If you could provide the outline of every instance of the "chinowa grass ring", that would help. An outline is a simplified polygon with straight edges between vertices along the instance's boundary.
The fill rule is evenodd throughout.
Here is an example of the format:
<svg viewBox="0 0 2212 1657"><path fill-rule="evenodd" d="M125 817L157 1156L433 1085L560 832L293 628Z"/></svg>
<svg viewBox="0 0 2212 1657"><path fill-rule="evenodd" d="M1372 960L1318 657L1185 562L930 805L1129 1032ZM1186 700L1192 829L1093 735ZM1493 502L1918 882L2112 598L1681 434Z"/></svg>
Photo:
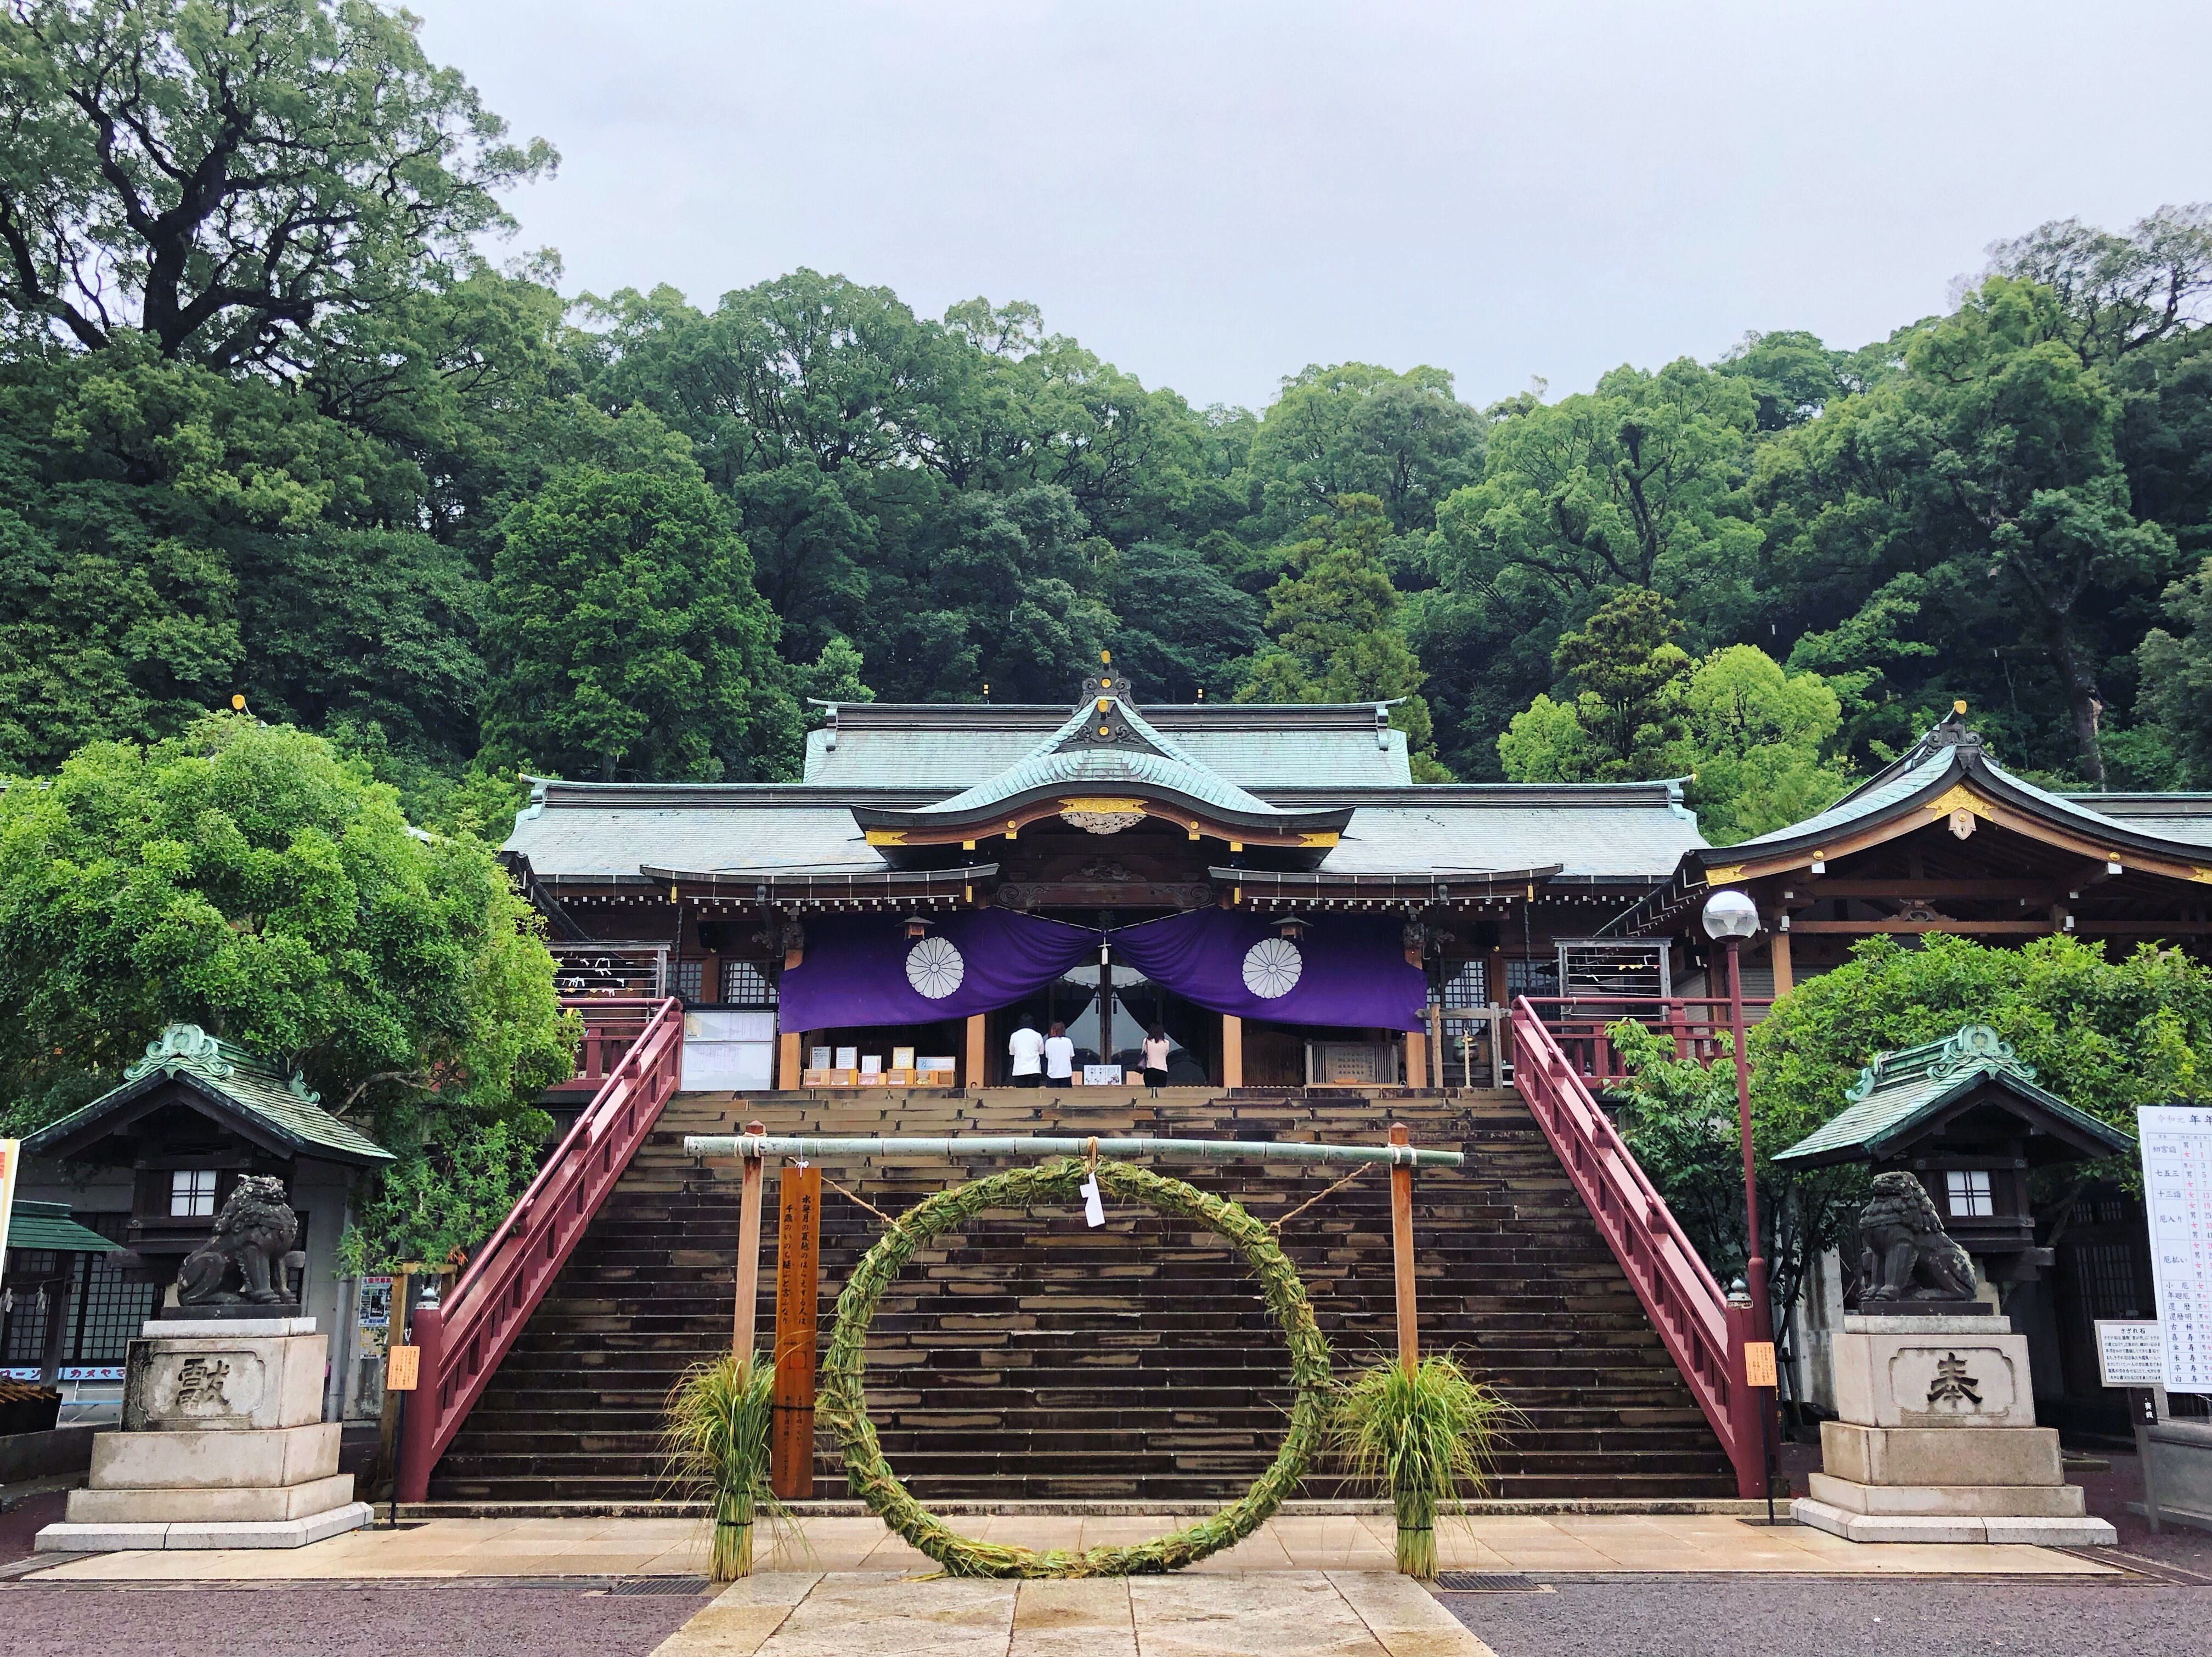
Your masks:
<svg viewBox="0 0 2212 1657"><path fill-rule="evenodd" d="M1111 1162L1094 1165L1101 1191L1167 1216L1195 1221L1233 1244L1258 1278L1266 1305L1285 1332L1296 1396L1285 1439L1274 1460L1240 1499L1196 1524L1134 1545L1042 1551L981 1542L957 1533L920 1503L890 1471L867 1412L864 1381L866 1335L884 1293L923 1242L988 1211L1073 1200L1088 1169L1076 1160L1057 1159L1033 1168L990 1175L935 1194L899 1217L863 1259L840 1297L823 1368L819 1415L840 1435L851 1490L895 1533L957 1578L1071 1578L1157 1574L1182 1569L1252 1534L1294 1490L1326 1438L1333 1384L1328 1350L1297 1272L1267 1229L1241 1205L1140 1168Z"/></svg>

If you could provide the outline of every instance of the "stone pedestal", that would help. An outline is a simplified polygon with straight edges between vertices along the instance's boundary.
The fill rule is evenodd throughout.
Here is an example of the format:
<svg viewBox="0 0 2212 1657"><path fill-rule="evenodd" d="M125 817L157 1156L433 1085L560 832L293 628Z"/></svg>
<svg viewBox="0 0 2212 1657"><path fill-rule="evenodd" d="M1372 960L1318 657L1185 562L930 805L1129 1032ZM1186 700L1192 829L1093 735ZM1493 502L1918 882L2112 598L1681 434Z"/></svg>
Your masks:
<svg viewBox="0 0 2212 1657"><path fill-rule="evenodd" d="M1822 1423L1823 1470L1810 1476L1810 1496L1791 1504L1796 1520L1856 1541L2032 1543L2056 1545L2110 1545L2118 1539L2110 1523L2087 1516L2081 1490L2063 1479L2057 1430L2035 1426L2026 1338L1996 1316L1849 1316L1832 1343L1839 1421Z"/></svg>
<svg viewBox="0 0 2212 1657"><path fill-rule="evenodd" d="M34 1542L38 1551L295 1547L367 1523L371 1509L353 1499L352 1478L337 1472L341 1427L320 1422L326 1343L311 1318L229 1319L150 1321L128 1348L122 1431L97 1435L88 1487L70 1493L64 1521L44 1527Z"/></svg>

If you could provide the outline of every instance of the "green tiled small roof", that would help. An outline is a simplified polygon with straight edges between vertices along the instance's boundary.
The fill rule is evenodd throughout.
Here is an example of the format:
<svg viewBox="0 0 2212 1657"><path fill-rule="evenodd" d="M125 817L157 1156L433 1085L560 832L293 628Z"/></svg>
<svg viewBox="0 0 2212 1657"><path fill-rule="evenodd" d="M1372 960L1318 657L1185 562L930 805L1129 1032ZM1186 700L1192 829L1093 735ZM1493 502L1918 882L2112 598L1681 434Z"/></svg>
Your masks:
<svg viewBox="0 0 2212 1657"><path fill-rule="evenodd" d="M1115 718L1135 740L1132 745L1085 746L1076 741L1097 714L1094 700L1086 699L1061 725L1016 763L994 776L945 800L921 808L911 815L957 819L986 812L1000 803L1035 789L1078 786L1088 787L1144 786L1164 788L1229 814L1248 817L1272 817L1288 814L1218 775L1152 725L1127 702L1109 696Z"/></svg>
<svg viewBox="0 0 2212 1657"><path fill-rule="evenodd" d="M2114 1153L2130 1151L2136 1143L2130 1136L2071 1106L2035 1083L2035 1069L2019 1061L2012 1047L1985 1025L1967 1025L1949 1037L1877 1057L1847 1092L1848 1107L1843 1113L1772 1159L1778 1163L1814 1165L1857 1159L1877 1159L1930 1115L1988 1079L2000 1082L2008 1090Z"/></svg>
<svg viewBox="0 0 2212 1657"><path fill-rule="evenodd" d="M26 1149L34 1154L72 1138L167 1078L183 1079L242 1112L297 1153L364 1166L388 1162L397 1159L355 1127L325 1111L297 1074L281 1072L252 1053L211 1035L195 1024L170 1024L125 1071L123 1084L25 1140Z"/></svg>
<svg viewBox="0 0 2212 1657"><path fill-rule="evenodd" d="M68 1204L18 1199L11 1206L7 1236L9 1249L39 1249L72 1253L118 1252L122 1246L75 1222Z"/></svg>

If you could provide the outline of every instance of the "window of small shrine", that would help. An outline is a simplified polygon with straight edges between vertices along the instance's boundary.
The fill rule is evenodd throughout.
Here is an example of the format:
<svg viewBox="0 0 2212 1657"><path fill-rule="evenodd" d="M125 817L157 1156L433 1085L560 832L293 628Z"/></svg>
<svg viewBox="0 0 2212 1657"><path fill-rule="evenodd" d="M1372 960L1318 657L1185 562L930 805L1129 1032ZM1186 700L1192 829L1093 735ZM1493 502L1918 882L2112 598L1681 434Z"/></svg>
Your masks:
<svg viewBox="0 0 2212 1657"><path fill-rule="evenodd" d="M178 1169L172 1173L169 1212L172 1217L211 1217L215 1212L215 1199L217 1174L214 1169Z"/></svg>
<svg viewBox="0 0 2212 1657"><path fill-rule="evenodd" d="M1948 1212L1953 1216L1965 1217L1990 1217L1994 1215L1991 1175L1988 1170L1948 1170L1947 1176Z"/></svg>

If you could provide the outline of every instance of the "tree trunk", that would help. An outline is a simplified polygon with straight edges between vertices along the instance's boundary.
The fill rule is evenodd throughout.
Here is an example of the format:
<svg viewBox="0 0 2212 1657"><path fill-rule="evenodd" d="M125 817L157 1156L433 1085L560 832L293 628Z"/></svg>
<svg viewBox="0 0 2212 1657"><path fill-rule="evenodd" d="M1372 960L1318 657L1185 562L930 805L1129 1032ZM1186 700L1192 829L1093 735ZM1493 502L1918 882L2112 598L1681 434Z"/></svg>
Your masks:
<svg viewBox="0 0 2212 1657"><path fill-rule="evenodd" d="M2101 755L2100 724L2104 706L2098 694L2094 671L2078 651L2063 619L2049 629L2047 636L2051 656L2064 687L2085 777L2098 789L2105 788L2107 776Z"/></svg>

